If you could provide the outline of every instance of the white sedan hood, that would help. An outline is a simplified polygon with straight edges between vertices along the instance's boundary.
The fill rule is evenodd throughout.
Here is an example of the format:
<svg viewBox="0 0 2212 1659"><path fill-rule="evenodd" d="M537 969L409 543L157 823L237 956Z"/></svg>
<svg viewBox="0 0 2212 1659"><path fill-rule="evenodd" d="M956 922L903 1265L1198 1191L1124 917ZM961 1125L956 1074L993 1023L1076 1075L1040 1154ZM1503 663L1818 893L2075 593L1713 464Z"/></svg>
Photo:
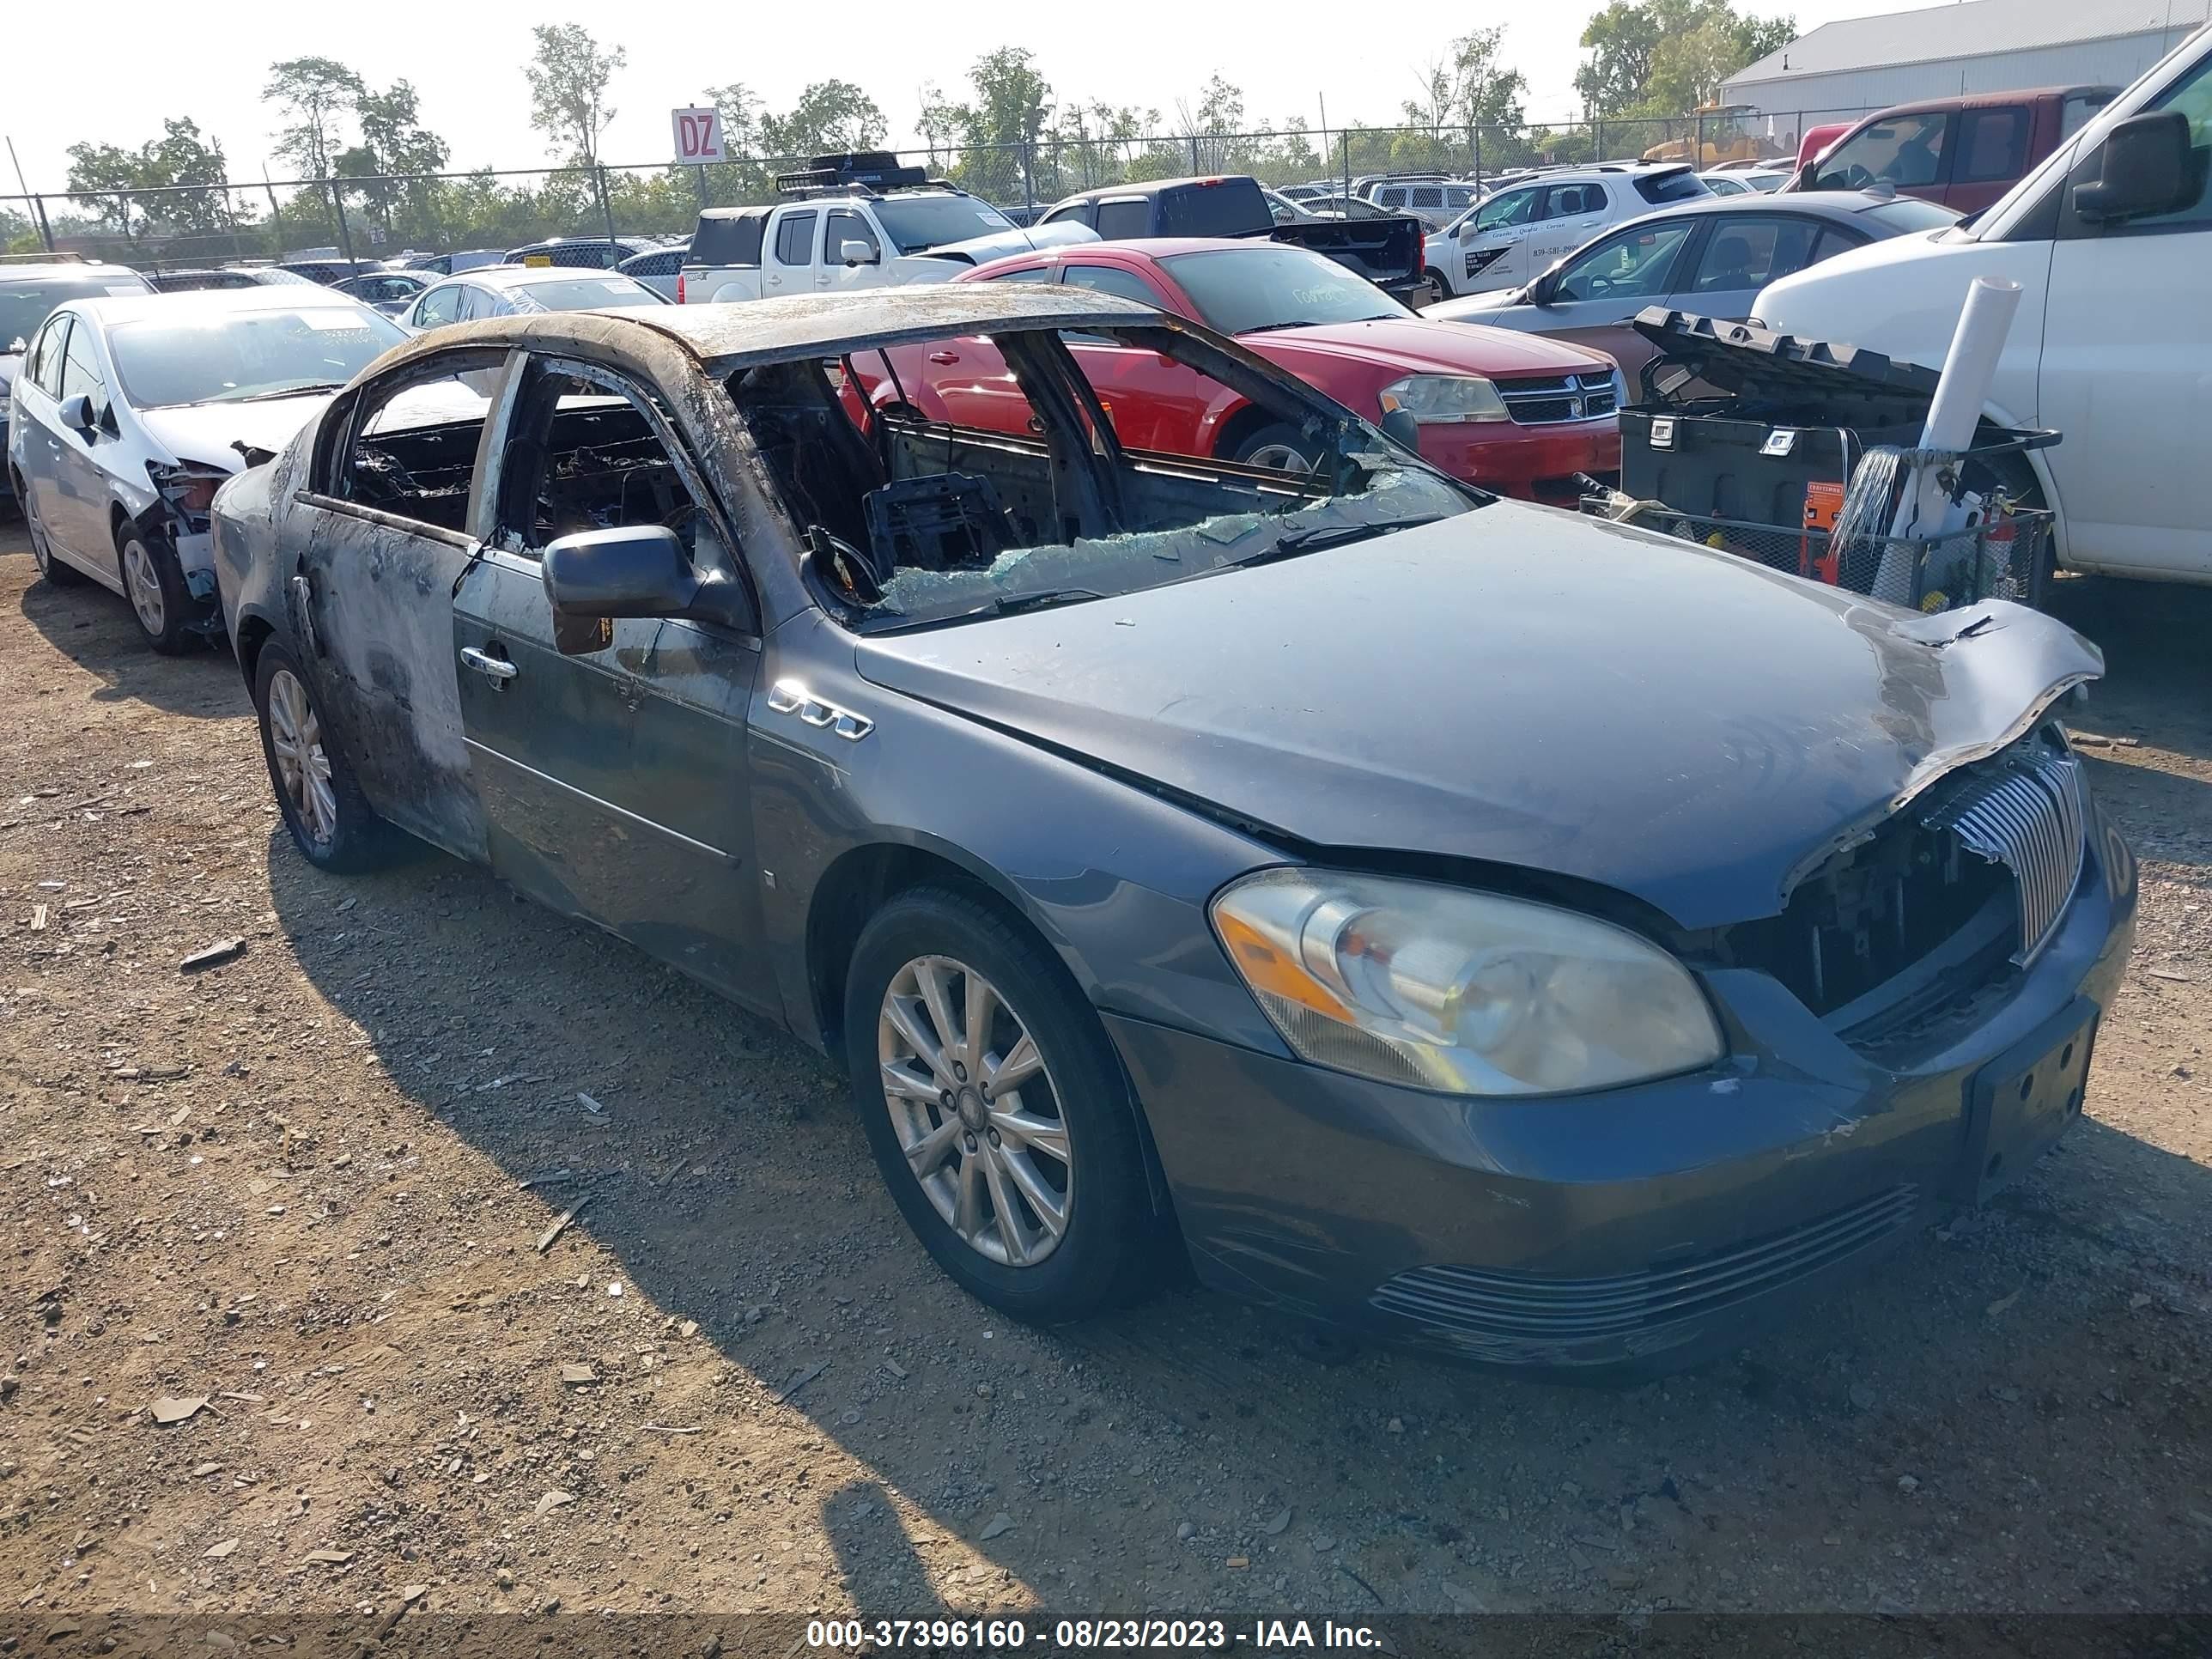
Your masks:
<svg viewBox="0 0 2212 1659"><path fill-rule="evenodd" d="M137 417L150 438L177 460L205 463L234 472L242 470L245 462L233 445L239 441L264 451L279 452L330 403L331 394L319 392L264 401L173 406L138 411Z"/></svg>

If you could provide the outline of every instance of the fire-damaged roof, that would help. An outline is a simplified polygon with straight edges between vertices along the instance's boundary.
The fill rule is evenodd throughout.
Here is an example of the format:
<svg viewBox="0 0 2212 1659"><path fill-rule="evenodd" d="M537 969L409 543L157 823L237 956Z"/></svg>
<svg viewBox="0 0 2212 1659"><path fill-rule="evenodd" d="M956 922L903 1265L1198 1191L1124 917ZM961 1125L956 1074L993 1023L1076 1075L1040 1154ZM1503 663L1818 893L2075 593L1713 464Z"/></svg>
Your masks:
<svg viewBox="0 0 2212 1659"><path fill-rule="evenodd" d="M1164 323L1162 313L1144 304L1087 290L1048 284L951 283L922 285L836 295L802 295L734 303L567 312L493 318L435 330L398 351L432 350L468 344L513 344L557 349L562 343L606 342L610 331L645 330L676 343L699 362L717 371L813 355L825 356L881 349L957 333L980 334L1032 329L1079 330Z"/></svg>

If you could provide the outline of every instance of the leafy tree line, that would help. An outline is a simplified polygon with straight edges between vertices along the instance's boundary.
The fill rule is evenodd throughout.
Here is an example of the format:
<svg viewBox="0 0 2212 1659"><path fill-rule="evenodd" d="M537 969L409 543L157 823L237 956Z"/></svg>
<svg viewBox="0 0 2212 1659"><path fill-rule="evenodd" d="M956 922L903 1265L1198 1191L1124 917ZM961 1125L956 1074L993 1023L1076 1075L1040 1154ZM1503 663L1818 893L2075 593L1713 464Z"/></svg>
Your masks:
<svg viewBox="0 0 2212 1659"><path fill-rule="evenodd" d="M380 89L338 59L306 56L270 64L262 97L278 116L271 156L293 178L326 182L283 191L235 176L221 146L186 117L164 119L161 136L132 149L106 143L71 145L68 192L76 212L48 210L56 234L91 231L140 254L168 258L263 257L350 237L358 253L409 246L503 246L557 234L662 233L687 231L702 198L721 204L772 200L774 174L817 154L882 147L891 119L868 90L837 77L807 84L787 109L775 111L743 82L708 88L703 97L721 112L728 162L709 167L600 171L613 91L627 56L576 24L539 24L524 70L532 118L556 172L501 179L488 166L443 178L394 177L453 173L451 146L422 120L416 90L404 78ZM1193 173L1249 172L1272 183L1397 169L1497 167L1591 156L1592 131L1529 124L1526 80L1504 58L1503 27L1472 29L1413 72L1414 88L1388 126L1316 133L1299 115L1271 120L1248 108L1244 90L1218 73L1170 109L1060 95L1027 49L1006 46L977 58L961 88L918 87L914 122L932 171L995 202L1049 201L1077 189ZM1610 0L1585 28L1576 85L1610 155L1633 152L1628 123L1686 112L1711 101L1725 76L1793 37L1791 21L1743 16L1726 0ZM0 235L10 247L37 246L37 228L23 216L0 211Z"/></svg>

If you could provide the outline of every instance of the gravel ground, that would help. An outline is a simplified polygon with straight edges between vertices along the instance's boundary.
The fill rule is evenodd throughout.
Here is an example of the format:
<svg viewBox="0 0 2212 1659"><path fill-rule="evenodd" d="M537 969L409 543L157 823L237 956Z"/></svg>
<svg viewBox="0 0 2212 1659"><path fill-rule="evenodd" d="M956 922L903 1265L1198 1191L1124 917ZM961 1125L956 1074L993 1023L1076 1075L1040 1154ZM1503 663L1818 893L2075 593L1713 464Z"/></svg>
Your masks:
<svg viewBox="0 0 2212 1659"><path fill-rule="evenodd" d="M2138 955L2100 1037L2087 1121L1992 1210L1933 1229L1880 1273L1706 1370L1626 1392L1537 1386L1377 1351L1327 1364L1272 1319L1186 1287L1110 1321L1053 1334L1009 1327L951 1288L902 1229L833 1079L815 1057L617 943L517 902L486 875L436 856L367 880L321 877L294 855L271 806L247 700L228 653L154 659L112 595L40 586L15 523L0 528L0 1577L28 1615L381 1608L410 1585L436 1610L965 1611L1382 1613L1534 1610L2174 1611L2212 1607L2211 1204L2212 592L2076 581L2062 602L2116 668L2081 718L2097 781L2144 858ZM192 975L179 960L226 938L242 953Z"/></svg>

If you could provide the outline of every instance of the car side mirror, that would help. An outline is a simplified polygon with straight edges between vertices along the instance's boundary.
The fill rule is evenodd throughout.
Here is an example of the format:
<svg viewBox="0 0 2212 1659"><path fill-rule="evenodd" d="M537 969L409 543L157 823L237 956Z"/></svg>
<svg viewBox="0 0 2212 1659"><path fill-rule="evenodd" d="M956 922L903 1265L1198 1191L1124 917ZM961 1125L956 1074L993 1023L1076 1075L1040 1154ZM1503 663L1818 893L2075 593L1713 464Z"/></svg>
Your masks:
<svg viewBox="0 0 2212 1659"><path fill-rule="evenodd" d="M82 434L89 434L97 426L97 415L89 395L79 393L64 401L60 406L58 413L65 425Z"/></svg>
<svg viewBox="0 0 2212 1659"><path fill-rule="evenodd" d="M2073 198L2075 212L2085 221L2099 224L2174 211L2192 205L2203 186L2191 140L2189 118L2178 109L2142 113L2116 125L2106 135L2101 149L2100 177L2075 185Z"/></svg>
<svg viewBox="0 0 2212 1659"><path fill-rule="evenodd" d="M1419 426L1416 417L1409 411L1401 408L1392 410L1383 416L1379 424L1383 434L1401 447L1416 454L1419 453Z"/></svg>
<svg viewBox="0 0 2212 1659"><path fill-rule="evenodd" d="M852 266L876 264L876 252L872 245L865 241L857 240L844 240L840 246L840 257L845 265Z"/></svg>
<svg viewBox="0 0 2212 1659"><path fill-rule="evenodd" d="M27 341L20 336L8 343L5 355L21 356L27 353L28 347Z"/></svg>
<svg viewBox="0 0 2212 1659"><path fill-rule="evenodd" d="M750 627L750 608L739 583L719 573L702 575L694 568L675 532L658 524L594 530L555 538L544 550L540 575L556 622L556 643L568 653L603 648L605 629L575 626L626 617L682 617L740 628Z"/></svg>
<svg viewBox="0 0 2212 1659"><path fill-rule="evenodd" d="M1559 270L1555 268L1544 273L1529 284L1527 292L1527 302L1540 307L1551 306L1556 301L1559 287Z"/></svg>

